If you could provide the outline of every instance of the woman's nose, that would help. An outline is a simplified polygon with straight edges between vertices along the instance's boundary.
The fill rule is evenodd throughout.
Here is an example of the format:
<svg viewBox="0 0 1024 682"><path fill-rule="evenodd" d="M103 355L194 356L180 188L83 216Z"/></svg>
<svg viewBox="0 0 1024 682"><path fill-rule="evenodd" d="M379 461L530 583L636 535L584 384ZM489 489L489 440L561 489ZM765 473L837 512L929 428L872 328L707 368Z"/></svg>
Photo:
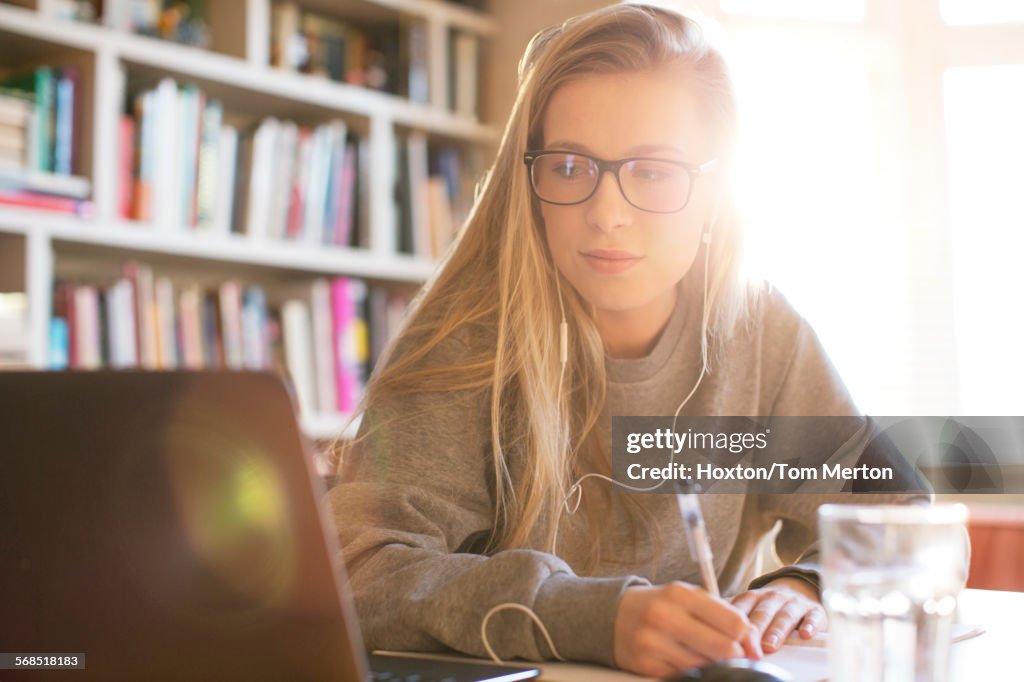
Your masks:
<svg viewBox="0 0 1024 682"><path fill-rule="evenodd" d="M602 231L610 231L631 224L633 212L633 208L625 198L621 191L618 181L613 172L607 171L602 174L595 192L586 203L586 216L588 224Z"/></svg>

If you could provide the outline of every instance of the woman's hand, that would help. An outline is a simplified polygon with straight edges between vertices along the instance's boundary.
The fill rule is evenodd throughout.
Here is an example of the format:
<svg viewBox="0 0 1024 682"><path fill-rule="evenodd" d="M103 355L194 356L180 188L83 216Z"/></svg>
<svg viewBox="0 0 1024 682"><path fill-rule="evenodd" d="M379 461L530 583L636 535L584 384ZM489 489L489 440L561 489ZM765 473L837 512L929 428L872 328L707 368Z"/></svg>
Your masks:
<svg viewBox="0 0 1024 682"><path fill-rule="evenodd" d="M758 640L759 633L739 610L725 601L713 597L698 587L678 580L661 586L635 586L626 589L619 603L614 624L614 661L619 668L642 675L658 677L674 674L683 669L706 665L714 661L734 657L762 658Z"/></svg>
<svg viewBox="0 0 1024 682"><path fill-rule="evenodd" d="M747 591L733 598L731 603L749 617L749 621L760 633L762 647L767 654L777 651L792 631L797 630L803 639L809 639L817 632L827 629L827 617L814 586L798 578L780 578L758 589Z"/></svg>

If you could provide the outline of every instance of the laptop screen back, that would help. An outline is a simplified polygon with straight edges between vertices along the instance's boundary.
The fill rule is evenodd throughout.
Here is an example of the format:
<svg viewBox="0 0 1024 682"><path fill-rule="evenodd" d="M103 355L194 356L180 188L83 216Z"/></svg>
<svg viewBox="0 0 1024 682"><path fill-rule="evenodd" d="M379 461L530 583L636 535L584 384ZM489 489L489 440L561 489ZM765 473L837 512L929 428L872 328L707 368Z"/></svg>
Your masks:
<svg viewBox="0 0 1024 682"><path fill-rule="evenodd" d="M161 373L133 372L0 373L0 581L4 614L0 652L85 653L86 670L75 674L80 679L276 679L357 680L366 677L365 659L353 612L345 609L344 575L330 523L320 513L322 487L312 471L294 420L290 400L279 380L268 374L215 372Z"/></svg>

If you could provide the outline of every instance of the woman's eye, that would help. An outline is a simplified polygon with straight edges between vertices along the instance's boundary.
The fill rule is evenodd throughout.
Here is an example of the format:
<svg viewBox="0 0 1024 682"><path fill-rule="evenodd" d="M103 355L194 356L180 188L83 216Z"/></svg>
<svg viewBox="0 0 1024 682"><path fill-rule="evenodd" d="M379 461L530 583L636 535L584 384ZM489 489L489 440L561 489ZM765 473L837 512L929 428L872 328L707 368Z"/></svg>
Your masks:
<svg viewBox="0 0 1024 682"><path fill-rule="evenodd" d="M555 166L551 169L558 178L563 179L571 179L580 177L588 174L588 169L583 166L572 164L560 164Z"/></svg>
<svg viewBox="0 0 1024 682"><path fill-rule="evenodd" d="M669 180L674 176L671 170L659 167L650 166L634 168L633 175L636 179L651 182L659 182Z"/></svg>

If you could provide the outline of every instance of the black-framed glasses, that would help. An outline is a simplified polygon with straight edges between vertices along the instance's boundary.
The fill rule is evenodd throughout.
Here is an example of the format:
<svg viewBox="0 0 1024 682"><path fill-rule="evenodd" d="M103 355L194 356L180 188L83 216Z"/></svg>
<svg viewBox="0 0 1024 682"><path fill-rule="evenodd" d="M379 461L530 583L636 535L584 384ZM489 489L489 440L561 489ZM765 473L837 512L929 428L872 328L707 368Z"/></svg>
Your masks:
<svg viewBox="0 0 1024 682"><path fill-rule="evenodd" d="M688 203L696 178L706 174L716 166L718 160L711 160L699 165L652 157L639 157L615 160L607 160L581 153L556 150L527 151L523 158L528 169L532 190L541 201L558 205L573 205L585 202L595 193L605 172L612 172L624 197L631 205L641 210L657 213L674 213L682 210Z"/></svg>

